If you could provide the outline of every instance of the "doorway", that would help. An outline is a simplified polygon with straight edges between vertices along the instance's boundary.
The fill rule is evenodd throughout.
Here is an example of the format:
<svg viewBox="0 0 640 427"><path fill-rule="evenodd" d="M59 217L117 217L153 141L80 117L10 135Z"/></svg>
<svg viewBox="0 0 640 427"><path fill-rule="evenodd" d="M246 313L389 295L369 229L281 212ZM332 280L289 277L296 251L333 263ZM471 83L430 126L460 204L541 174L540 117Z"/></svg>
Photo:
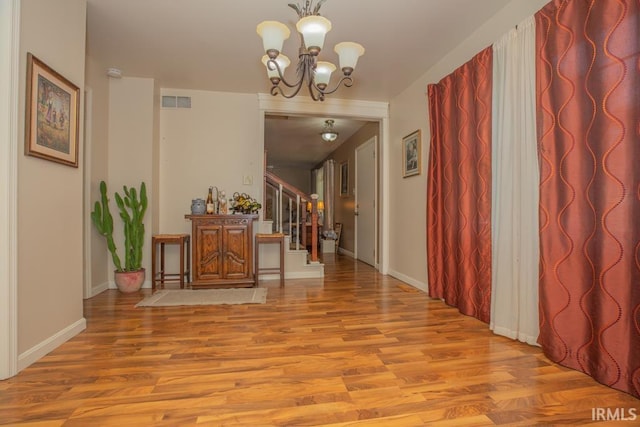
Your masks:
<svg viewBox="0 0 640 427"><path fill-rule="evenodd" d="M271 115L292 115L323 116L330 115L336 117L343 117L369 121L375 121L379 123L379 150L376 154L379 160L380 176L378 200L377 218L380 223L377 240L379 252L377 256L380 272L388 275L389 267L389 246L384 244L389 238L389 206L388 197L390 184L389 179L389 144L385 141L389 141L389 104L384 102L362 101L355 101L340 99L328 99L323 102L316 102L300 97L293 99L284 99L261 93L258 97L259 110L262 117L260 133L263 137L262 146L265 147L264 133L265 129L265 117ZM265 163L266 168L270 167Z"/></svg>

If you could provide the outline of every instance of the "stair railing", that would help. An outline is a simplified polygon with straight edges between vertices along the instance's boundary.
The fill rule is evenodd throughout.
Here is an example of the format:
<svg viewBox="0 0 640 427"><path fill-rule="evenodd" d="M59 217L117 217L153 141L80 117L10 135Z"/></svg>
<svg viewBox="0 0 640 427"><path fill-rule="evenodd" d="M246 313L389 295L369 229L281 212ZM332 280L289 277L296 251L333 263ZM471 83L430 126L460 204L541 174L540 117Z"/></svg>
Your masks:
<svg viewBox="0 0 640 427"><path fill-rule="evenodd" d="M306 239L307 211L307 205L311 203L311 261L318 261L318 224L317 195L308 195L269 171L265 171L264 178L264 212L268 211L267 206L271 205L271 211L272 217L267 219L272 219L276 232L286 232L283 228L284 211L284 207L288 206L289 215L288 218L289 229L287 230L292 241L295 241L296 249L299 249L301 244L305 249L307 245ZM270 190L273 196L269 199ZM295 229L295 239L293 232ZM296 212L295 216L292 214Z"/></svg>

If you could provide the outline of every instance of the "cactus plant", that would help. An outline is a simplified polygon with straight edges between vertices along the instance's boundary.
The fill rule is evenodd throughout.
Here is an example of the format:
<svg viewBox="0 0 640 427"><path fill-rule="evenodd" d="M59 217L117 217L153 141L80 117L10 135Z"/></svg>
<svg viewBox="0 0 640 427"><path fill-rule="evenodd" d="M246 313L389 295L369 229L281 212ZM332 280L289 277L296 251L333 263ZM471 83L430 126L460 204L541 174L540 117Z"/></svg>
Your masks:
<svg viewBox="0 0 640 427"><path fill-rule="evenodd" d="M124 224L124 234L125 238L124 247L125 262L123 268L113 237L113 218L110 212L106 184L103 180L100 184L101 200L95 202L94 209L91 214L91 218L99 233L105 237L116 271L120 272L141 270L142 264L142 250L144 243L144 229L143 219L147 208L148 202L145 183L141 183L139 195L135 188L123 187L124 193L124 198L116 192L115 197L119 212Z"/></svg>

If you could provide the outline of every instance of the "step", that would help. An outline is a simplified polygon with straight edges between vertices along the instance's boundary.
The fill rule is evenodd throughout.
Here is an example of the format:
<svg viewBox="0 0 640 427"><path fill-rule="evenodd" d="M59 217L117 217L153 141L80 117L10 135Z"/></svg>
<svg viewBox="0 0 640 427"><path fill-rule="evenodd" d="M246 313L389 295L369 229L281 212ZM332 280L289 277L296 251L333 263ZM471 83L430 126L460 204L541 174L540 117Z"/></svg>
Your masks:
<svg viewBox="0 0 640 427"><path fill-rule="evenodd" d="M320 278L324 277L324 264L317 262L308 262L309 252L305 249L290 249L290 237L285 234L285 279L316 278ZM261 244L259 250L261 268L277 268L279 265L279 248L277 244ZM264 274L260 276L260 280L279 280L279 274ZM262 224L256 228L263 230L268 227L262 228ZM272 221L263 221L267 223Z"/></svg>

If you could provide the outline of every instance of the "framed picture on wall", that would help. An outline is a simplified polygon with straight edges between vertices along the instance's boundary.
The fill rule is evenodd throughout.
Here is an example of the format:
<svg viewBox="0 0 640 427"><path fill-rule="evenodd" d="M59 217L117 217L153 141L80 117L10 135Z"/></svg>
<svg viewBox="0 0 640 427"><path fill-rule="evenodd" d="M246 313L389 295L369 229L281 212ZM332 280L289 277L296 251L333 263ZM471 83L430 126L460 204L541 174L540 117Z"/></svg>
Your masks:
<svg viewBox="0 0 640 427"><path fill-rule="evenodd" d="M403 138L402 143L403 177L407 177L421 174L421 130L417 130Z"/></svg>
<svg viewBox="0 0 640 427"><path fill-rule="evenodd" d="M27 63L25 140L25 154L45 159L78 168L79 122L79 88L28 52Z"/></svg>
<svg viewBox="0 0 640 427"><path fill-rule="evenodd" d="M349 195L349 191L348 162L342 162L340 165L340 196L347 196Z"/></svg>

